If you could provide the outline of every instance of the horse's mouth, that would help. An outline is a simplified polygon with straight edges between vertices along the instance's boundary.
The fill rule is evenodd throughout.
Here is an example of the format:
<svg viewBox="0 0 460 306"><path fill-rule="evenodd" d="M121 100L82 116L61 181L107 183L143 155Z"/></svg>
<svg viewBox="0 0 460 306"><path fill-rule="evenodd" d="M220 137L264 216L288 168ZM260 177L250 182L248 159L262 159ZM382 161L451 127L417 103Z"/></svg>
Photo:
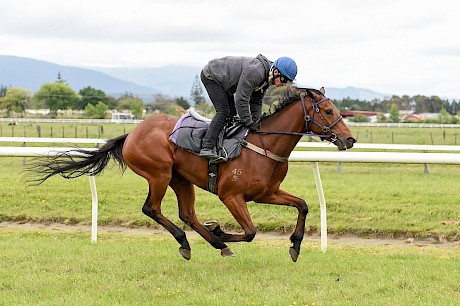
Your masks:
<svg viewBox="0 0 460 306"><path fill-rule="evenodd" d="M345 150L349 149L353 147L354 143L356 143L356 139L352 137L348 137L345 139L341 137L337 137L335 143L337 146L339 150Z"/></svg>

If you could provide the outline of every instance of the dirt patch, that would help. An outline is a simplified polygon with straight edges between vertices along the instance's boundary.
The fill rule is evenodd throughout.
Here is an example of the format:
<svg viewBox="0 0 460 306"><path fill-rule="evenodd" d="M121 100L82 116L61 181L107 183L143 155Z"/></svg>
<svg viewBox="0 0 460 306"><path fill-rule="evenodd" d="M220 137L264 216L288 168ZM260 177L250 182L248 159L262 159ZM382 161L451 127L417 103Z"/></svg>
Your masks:
<svg viewBox="0 0 460 306"><path fill-rule="evenodd" d="M417 246L421 247L428 246L432 246L448 248L460 248L460 241L450 242L445 240L431 239L417 240L412 238L406 239L371 238L365 238L349 235L328 235L328 242L340 244L372 246L384 245L397 246ZM13 228L35 230L46 230L60 232L91 232L91 225L69 225L57 223L32 223L10 222L0 222L0 228ZM139 228L131 228L119 226L98 226L98 231L108 233L144 234L161 233L168 233L164 230L143 227ZM274 233L258 233L256 239L264 240L283 239L289 239L289 234L272 232ZM316 235L307 235L304 240L320 241L320 237ZM186 236L193 237L198 237L197 233L192 231L188 231Z"/></svg>

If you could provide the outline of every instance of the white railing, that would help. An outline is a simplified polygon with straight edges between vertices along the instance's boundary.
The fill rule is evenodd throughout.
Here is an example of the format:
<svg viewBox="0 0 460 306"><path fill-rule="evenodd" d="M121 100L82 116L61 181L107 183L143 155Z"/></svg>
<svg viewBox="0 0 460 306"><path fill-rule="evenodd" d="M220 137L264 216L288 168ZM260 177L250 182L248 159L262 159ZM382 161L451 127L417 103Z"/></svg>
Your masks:
<svg viewBox="0 0 460 306"><path fill-rule="evenodd" d="M91 138L56 138L22 137L0 137L0 142L4 142L27 143L60 143L83 144L102 144L107 141L103 139Z"/></svg>
<svg viewBox="0 0 460 306"><path fill-rule="evenodd" d="M142 120L123 120L101 119L52 119L24 118L0 118L0 122L13 123L69 123L92 124L136 124L142 122Z"/></svg>
<svg viewBox="0 0 460 306"><path fill-rule="evenodd" d="M405 150L428 151L456 151L460 152L460 146L454 145L425 145L403 144L386 144L364 143L358 143L360 142L354 144L353 148L358 149L389 150ZM330 143L326 142L299 142L295 148L328 148L336 150L336 146Z"/></svg>
<svg viewBox="0 0 460 306"><path fill-rule="evenodd" d="M402 128L460 128L460 124L450 124L428 123L374 123L366 122L368 123L350 122L348 120L347 125L350 127L379 127Z"/></svg>
<svg viewBox="0 0 460 306"><path fill-rule="evenodd" d="M22 123L77 123L100 124L111 124L116 123L137 124L143 121L136 119L137 120L114 121L110 119L59 119L31 118L0 118L0 122L4 122L9 123L13 122ZM428 123L372 123L368 122L364 123L356 122L352 122L348 121L347 124L350 127L377 127L406 128L456 128L460 129L460 124L450 124Z"/></svg>
<svg viewBox="0 0 460 306"><path fill-rule="evenodd" d="M320 203L321 235L321 248L324 252L327 248L327 230L326 205L319 168L319 162L346 162L385 163L440 164L451 164L460 165L460 146L436 146L414 145L367 144L355 144L355 149L374 149L407 150L432 151L457 151L458 153L418 153L396 152L372 152L344 151L292 151L289 161L313 162L313 170L315 182ZM73 148L28 147L0 147L0 156L38 156L66 151ZM89 175L92 198L92 241L97 242L97 222L98 204L96 187L94 177ZM0 137L0 141L9 142L19 142L23 143L34 142L40 142L46 138L22 138L24 137L12 138ZM324 147L335 148L325 143L309 142L302 142L298 144L299 148L311 147L316 148ZM43 142L55 142L72 143L76 144L80 140L84 143L88 143L85 139L74 138L70 140L66 139L50 138L54 141L47 139ZM96 139L92 139L89 143L95 143L97 144L106 142L104 140Z"/></svg>

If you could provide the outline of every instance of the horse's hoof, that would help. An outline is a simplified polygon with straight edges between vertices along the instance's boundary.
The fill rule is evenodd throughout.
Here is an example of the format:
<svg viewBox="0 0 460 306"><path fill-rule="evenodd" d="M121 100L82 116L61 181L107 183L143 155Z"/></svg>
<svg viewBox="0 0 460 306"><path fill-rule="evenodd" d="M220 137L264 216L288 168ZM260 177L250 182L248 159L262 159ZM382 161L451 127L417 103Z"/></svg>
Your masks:
<svg viewBox="0 0 460 306"><path fill-rule="evenodd" d="M203 224L208 230L212 232L213 231L218 227L219 227L219 225L218 221L214 220L209 220L211 221L204 222Z"/></svg>
<svg viewBox="0 0 460 306"><path fill-rule="evenodd" d="M221 255L224 257L233 257L237 255L228 247L225 248L221 250Z"/></svg>
<svg viewBox="0 0 460 306"><path fill-rule="evenodd" d="M179 248L179 251L182 256L187 260L190 260L191 258L191 250L182 248Z"/></svg>
<svg viewBox="0 0 460 306"><path fill-rule="evenodd" d="M295 262L297 261L299 254L300 253L293 248L295 247L290 247L289 252L290 255L292 260Z"/></svg>

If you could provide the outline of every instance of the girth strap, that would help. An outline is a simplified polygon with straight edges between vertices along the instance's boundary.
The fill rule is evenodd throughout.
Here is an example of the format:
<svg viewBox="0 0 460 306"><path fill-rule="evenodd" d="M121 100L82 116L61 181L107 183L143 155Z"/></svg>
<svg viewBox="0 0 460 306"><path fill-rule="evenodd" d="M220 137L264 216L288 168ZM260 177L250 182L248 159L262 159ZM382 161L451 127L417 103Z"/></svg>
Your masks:
<svg viewBox="0 0 460 306"><path fill-rule="evenodd" d="M208 191L209 191L214 194L217 194L217 189L218 169L218 165L217 163L213 163L210 161L209 160L208 167L208 178L207 187Z"/></svg>
<svg viewBox="0 0 460 306"><path fill-rule="evenodd" d="M270 151L259 147L253 144L246 141L247 140L242 140L244 141L241 141L242 146L243 146L257 153L272 159L279 162L286 162L288 159L288 157L283 157L273 153Z"/></svg>

